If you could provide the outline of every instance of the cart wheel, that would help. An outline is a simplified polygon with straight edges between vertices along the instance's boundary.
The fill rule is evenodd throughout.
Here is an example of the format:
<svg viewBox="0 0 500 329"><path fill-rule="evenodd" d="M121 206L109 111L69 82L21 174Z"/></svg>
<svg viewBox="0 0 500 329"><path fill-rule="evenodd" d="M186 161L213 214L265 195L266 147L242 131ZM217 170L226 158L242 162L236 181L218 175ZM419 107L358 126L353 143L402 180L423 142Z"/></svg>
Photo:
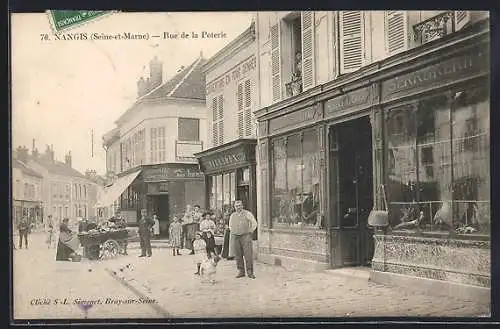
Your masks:
<svg viewBox="0 0 500 329"><path fill-rule="evenodd" d="M119 244L114 240L110 239L110 240L105 241L102 246L101 253L101 259L109 259L114 258L118 255L119 249Z"/></svg>

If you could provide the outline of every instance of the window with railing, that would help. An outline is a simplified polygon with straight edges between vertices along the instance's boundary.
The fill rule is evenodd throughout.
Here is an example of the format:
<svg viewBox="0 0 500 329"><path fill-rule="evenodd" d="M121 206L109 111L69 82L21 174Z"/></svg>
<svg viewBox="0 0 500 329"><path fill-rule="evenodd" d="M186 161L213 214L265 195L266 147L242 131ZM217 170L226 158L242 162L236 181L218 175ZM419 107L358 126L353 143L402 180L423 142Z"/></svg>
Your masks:
<svg viewBox="0 0 500 329"><path fill-rule="evenodd" d="M444 12L424 20L413 26L414 37L416 45L421 45L441 38L449 34L464 28L470 21L470 11L444 11Z"/></svg>
<svg viewBox="0 0 500 329"><path fill-rule="evenodd" d="M452 98L443 95L423 100L391 110L387 120L389 162L387 195L389 203L389 219L393 230L415 230L463 233L490 234L489 109L489 92L484 88L456 92Z"/></svg>

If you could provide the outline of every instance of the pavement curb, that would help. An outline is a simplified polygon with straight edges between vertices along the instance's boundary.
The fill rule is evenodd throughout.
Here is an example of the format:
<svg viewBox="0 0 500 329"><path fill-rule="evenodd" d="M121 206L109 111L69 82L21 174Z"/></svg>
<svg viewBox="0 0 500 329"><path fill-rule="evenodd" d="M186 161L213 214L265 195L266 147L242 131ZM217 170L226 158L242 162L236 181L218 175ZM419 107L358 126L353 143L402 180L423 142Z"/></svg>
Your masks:
<svg viewBox="0 0 500 329"><path fill-rule="evenodd" d="M105 272L109 274L112 278L119 282L122 285L131 291L140 298L152 300L150 299L155 299L150 297L145 294L128 282L123 278L118 277L117 275L113 273L113 271L108 268L104 268ZM155 303L149 303L146 305L148 305L152 308L159 314L165 317L171 317L171 315L162 307Z"/></svg>

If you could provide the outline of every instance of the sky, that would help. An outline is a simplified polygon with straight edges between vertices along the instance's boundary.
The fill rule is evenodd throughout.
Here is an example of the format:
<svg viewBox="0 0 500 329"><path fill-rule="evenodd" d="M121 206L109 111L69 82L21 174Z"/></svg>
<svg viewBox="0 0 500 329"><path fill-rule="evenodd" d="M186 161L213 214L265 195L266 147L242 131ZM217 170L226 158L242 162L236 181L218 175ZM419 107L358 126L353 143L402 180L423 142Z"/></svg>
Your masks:
<svg viewBox="0 0 500 329"><path fill-rule="evenodd" d="M107 33L112 34L124 32L158 34L165 32L226 32L227 38L210 39L90 40L55 40L47 14L33 13L11 15L12 119L12 149L24 145L31 150L34 138L38 152L44 152L47 145L53 145L56 159L62 161L66 153L71 150L73 167L83 173L87 169L94 169L101 174L105 174L105 152L102 146L102 135L115 127L114 121L133 104L137 95L137 81L140 76L146 76L148 63L155 55L163 62L164 80L173 76L182 65L189 66L203 52L204 58L209 58L244 31L251 24L252 12L230 13L213 12L209 13L113 13L67 31L69 33ZM92 158L92 129L94 133L94 154ZM42 40L44 34L49 34L49 40Z"/></svg>

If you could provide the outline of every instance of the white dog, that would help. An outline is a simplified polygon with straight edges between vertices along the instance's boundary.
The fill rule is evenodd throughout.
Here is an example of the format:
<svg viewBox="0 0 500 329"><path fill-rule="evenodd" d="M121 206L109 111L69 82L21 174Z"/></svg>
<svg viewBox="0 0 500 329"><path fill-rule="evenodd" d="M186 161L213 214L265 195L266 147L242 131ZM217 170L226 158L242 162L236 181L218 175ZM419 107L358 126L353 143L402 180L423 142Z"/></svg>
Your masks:
<svg viewBox="0 0 500 329"><path fill-rule="evenodd" d="M202 282L209 282L213 284L217 283L216 282L215 278L217 265L220 260L220 257L214 254L213 253L211 258L207 258L201 263L200 272Z"/></svg>

